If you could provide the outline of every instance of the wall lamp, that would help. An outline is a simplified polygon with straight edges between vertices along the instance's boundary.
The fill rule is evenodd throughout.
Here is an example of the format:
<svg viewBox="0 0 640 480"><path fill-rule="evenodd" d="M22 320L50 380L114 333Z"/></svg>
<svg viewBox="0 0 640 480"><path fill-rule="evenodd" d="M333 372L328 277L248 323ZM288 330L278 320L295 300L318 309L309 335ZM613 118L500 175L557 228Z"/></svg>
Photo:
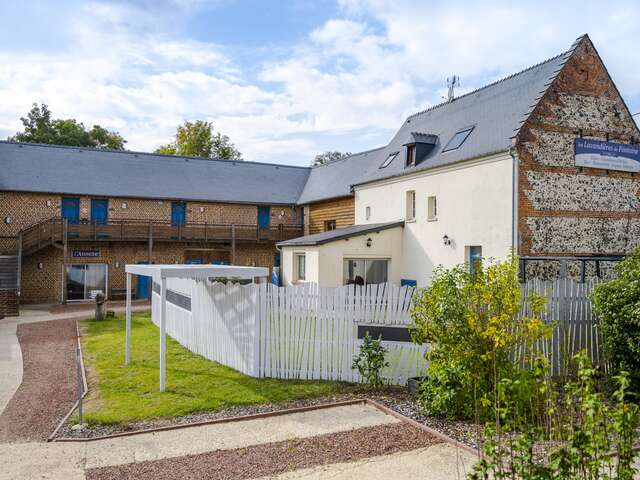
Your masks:
<svg viewBox="0 0 640 480"><path fill-rule="evenodd" d="M372 239L370 238L368 238L366 242L366 246L369 247L371 247L372 243Z"/></svg>
<svg viewBox="0 0 640 480"><path fill-rule="evenodd" d="M451 239L445 234L442 239L445 246L450 246L451 244Z"/></svg>

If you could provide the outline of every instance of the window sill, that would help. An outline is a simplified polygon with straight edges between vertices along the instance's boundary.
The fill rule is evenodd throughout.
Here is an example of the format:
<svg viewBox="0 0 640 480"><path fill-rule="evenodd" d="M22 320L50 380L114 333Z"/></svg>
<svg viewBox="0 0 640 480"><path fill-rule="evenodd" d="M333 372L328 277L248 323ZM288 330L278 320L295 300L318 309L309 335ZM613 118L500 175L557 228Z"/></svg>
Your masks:
<svg viewBox="0 0 640 480"><path fill-rule="evenodd" d="M430 222L437 222L438 220L438 218L436 217L432 218L427 218L427 221Z"/></svg>
<svg viewBox="0 0 640 480"><path fill-rule="evenodd" d="M405 219L405 223L416 223L416 219L414 218L410 219Z"/></svg>

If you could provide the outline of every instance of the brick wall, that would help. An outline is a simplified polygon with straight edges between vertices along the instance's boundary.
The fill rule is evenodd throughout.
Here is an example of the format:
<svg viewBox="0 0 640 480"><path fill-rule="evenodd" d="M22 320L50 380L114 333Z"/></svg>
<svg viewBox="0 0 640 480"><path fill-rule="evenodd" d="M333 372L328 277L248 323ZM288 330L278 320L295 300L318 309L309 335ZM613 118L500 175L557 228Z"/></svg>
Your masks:
<svg viewBox="0 0 640 480"><path fill-rule="evenodd" d="M519 158L519 182L518 225L521 255L544 256L560 255L569 256L623 254L640 244L640 176L628 173L576 167L574 163L574 139L581 136L624 143L638 142L640 135L615 86L590 41L585 38L579 45L521 130L516 145ZM559 268L557 263L547 267L555 271Z"/></svg>
<svg viewBox="0 0 640 480"><path fill-rule="evenodd" d="M59 303L62 299L63 277L63 252L55 247L48 247L24 259L21 287L21 304L50 303ZM96 263L108 265L108 289L126 287L125 265L149 261L148 248L145 243L116 243L110 244L72 243L69 248L68 264L81 264ZM237 245L235 265L273 267L276 250L272 244L258 244L254 245ZM203 253L199 246L177 243L158 243L154 246L152 260L155 264L167 264L184 263L188 255ZM71 257L73 250L99 250L100 257L79 259ZM229 259L229 253L224 251L224 247L220 247L217 255Z"/></svg>

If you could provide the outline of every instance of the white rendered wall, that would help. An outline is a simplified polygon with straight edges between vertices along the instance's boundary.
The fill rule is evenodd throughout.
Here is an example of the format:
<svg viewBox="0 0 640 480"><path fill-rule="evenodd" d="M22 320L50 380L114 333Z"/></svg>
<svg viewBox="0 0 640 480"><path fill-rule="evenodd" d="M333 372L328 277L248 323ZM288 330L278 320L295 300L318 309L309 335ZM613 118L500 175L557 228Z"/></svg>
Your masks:
<svg viewBox="0 0 640 480"><path fill-rule="evenodd" d="M283 285L289 286L298 283L294 281L293 269L295 264L293 257L295 253L302 253L306 255L307 269L306 282L314 282L323 287L337 287L343 285L343 262L345 258L359 258L386 259L390 260L388 271L389 281L394 284L399 284L402 264L401 260L403 235L401 227L394 228L353 237L347 240L339 240L318 246L298 247L286 247L282 248ZM372 246L367 247L366 243L370 237Z"/></svg>
<svg viewBox="0 0 640 480"><path fill-rule="evenodd" d="M507 154L495 157L432 170L413 175L355 187L355 214L356 224L389 222L404 219L406 210L405 202L407 190L416 190L416 221L406 223L403 233L400 278L417 280L419 286L427 285L434 267L440 264L449 267L466 261L465 246L481 246L483 257L505 258L511 252L513 223L512 218L512 158ZM427 197L437 196L437 221L427 221ZM442 239L445 234L452 240L451 246L445 246ZM366 206L371 207L370 219L366 219Z"/></svg>

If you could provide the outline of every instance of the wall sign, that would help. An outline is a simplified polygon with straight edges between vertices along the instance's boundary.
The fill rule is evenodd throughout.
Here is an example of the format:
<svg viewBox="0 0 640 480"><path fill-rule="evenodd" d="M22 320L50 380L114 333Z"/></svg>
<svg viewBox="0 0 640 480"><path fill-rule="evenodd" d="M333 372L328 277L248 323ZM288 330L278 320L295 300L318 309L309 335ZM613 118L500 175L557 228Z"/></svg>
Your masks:
<svg viewBox="0 0 640 480"><path fill-rule="evenodd" d="M77 258L93 258L100 257L100 250L73 250L72 253L72 257Z"/></svg>
<svg viewBox="0 0 640 480"><path fill-rule="evenodd" d="M640 172L640 146L580 138L575 139L575 165L578 166L630 172Z"/></svg>

